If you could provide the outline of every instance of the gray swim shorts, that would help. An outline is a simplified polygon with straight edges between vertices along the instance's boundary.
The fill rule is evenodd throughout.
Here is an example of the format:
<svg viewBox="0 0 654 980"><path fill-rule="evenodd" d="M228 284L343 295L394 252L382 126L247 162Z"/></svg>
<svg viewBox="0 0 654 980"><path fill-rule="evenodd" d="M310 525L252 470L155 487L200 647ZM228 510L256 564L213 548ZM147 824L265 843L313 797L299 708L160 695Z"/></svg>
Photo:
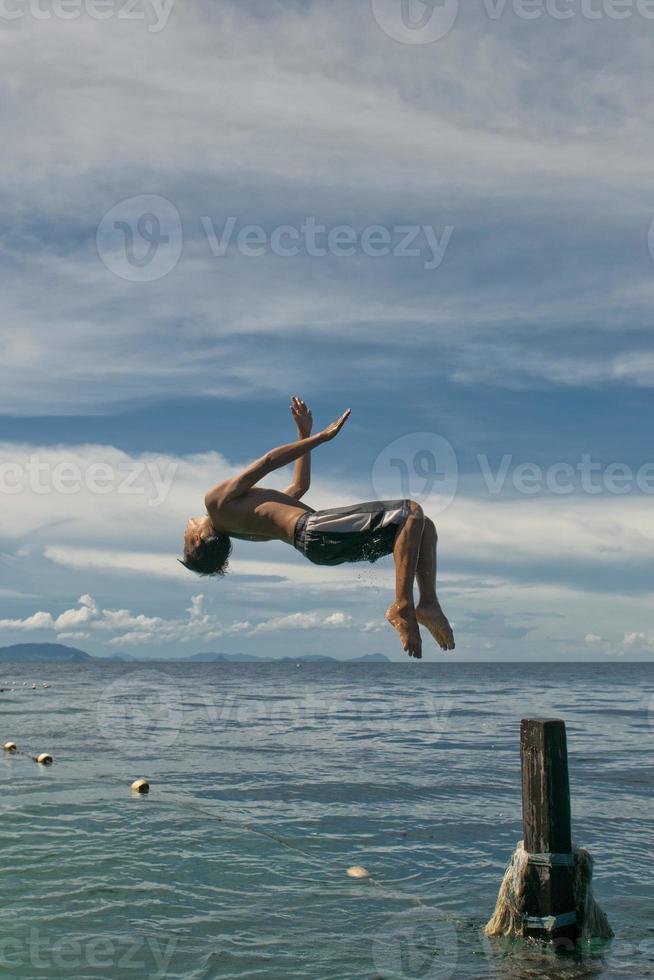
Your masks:
<svg viewBox="0 0 654 980"><path fill-rule="evenodd" d="M409 516L409 499L403 500L377 501L313 512L307 512L299 517L294 534L294 547L313 563L321 565L333 565L349 562L373 562L382 557L392 553L397 533Z"/></svg>

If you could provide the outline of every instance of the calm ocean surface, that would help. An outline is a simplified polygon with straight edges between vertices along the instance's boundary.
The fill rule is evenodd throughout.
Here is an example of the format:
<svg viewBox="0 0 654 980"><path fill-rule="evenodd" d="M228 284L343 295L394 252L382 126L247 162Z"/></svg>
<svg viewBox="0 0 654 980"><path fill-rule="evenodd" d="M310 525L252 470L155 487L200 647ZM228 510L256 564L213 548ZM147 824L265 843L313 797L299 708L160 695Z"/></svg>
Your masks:
<svg viewBox="0 0 654 980"><path fill-rule="evenodd" d="M3 741L12 740L31 753L51 752L56 764L45 769L24 756L0 757L1 862L0 977L22 977L317 978L418 978L426 980L654 977L654 700L654 665L493 665L409 662L399 664L335 665L0 665L0 685L17 687L0 695ZM492 911L504 868L521 833L518 736L520 718L527 715L564 717L568 726L575 840L589 848L596 859L595 890L617 934L613 943L575 958L484 941L482 929ZM152 782L149 796L132 795L129 784L141 775ZM364 865L374 877L357 882L344 874L350 865Z"/></svg>

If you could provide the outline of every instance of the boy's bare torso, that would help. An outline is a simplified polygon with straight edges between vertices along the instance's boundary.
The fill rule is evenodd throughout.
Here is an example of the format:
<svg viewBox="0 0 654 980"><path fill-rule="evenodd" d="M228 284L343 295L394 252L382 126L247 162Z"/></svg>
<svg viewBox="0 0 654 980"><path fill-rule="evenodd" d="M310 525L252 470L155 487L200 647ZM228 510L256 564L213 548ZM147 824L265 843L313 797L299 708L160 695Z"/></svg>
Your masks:
<svg viewBox="0 0 654 980"><path fill-rule="evenodd" d="M282 492L261 487L254 487L241 496L218 507L210 502L207 507L210 519L216 531L231 534L240 533L255 536L263 540L282 540L292 545L295 526L300 515L305 512L312 512L312 508Z"/></svg>

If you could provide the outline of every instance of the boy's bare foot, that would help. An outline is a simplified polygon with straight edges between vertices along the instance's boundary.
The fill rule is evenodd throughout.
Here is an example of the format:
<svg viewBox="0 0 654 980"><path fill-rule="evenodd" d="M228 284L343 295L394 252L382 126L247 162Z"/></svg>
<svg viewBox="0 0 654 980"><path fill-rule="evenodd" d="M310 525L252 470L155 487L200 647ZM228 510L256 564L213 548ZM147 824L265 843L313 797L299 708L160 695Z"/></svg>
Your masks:
<svg viewBox="0 0 654 980"><path fill-rule="evenodd" d="M433 636L436 641L443 650L455 650L455 645L453 632L449 623L439 604L437 603L425 604L419 603L415 610L416 617L419 623L427 628Z"/></svg>
<svg viewBox="0 0 654 980"><path fill-rule="evenodd" d="M386 612L385 617L398 633L403 647L410 657L421 659L422 655L422 643L415 608L411 607L401 607L395 601Z"/></svg>

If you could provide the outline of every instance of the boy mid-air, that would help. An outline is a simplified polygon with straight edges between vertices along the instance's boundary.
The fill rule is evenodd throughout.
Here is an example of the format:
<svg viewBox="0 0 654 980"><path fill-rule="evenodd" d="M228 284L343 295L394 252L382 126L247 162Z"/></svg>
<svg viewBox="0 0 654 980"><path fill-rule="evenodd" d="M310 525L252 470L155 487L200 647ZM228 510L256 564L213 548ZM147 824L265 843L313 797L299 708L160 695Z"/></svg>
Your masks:
<svg viewBox="0 0 654 980"><path fill-rule="evenodd" d="M373 562L384 555L393 554L396 572L396 598L386 613L386 619L398 632L403 648L410 657L422 658L419 624L425 626L443 650L453 650L455 646L452 629L440 606L436 593L436 556L437 536L435 526L415 501L407 499L374 502L316 511L300 501L310 486L310 453L314 448L335 438L350 415L349 409L336 421L312 436L312 414L303 400L293 396L291 410L298 429L298 441L275 448L251 464L237 476L218 484L204 496L208 516L189 519L184 536L184 566L201 575L224 575L231 550L231 538L253 541L281 540L293 546L314 564L325 565L362 561ZM282 492L257 485L269 474L294 461L295 465L292 483ZM414 605L414 578L418 585L419 601Z"/></svg>

